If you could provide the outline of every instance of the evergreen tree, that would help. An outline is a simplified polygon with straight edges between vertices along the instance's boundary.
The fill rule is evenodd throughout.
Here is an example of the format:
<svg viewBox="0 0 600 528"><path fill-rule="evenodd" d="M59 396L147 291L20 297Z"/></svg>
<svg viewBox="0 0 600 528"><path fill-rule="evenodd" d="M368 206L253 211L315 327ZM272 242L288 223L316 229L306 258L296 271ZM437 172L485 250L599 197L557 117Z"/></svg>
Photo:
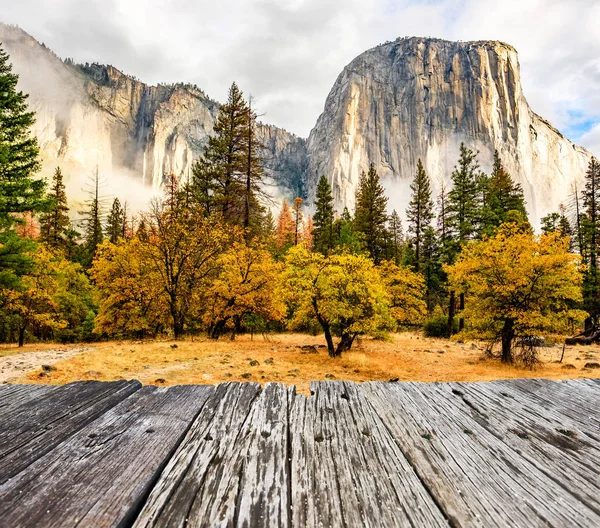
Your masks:
<svg viewBox="0 0 600 528"><path fill-rule="evenodd" d="M83 249L82 264L86 269L90 267L95 256L98 247L102 242L104 238L102 224L104 213L104 207L105 201L100 192L103 182L99 175L97 168L91 179L88 190L89 198L85 201L86 207L85 211L80 211L82 218L82 226L84 230L84 235L85 243Z"/></svg>
<svg viewBox="0 0 600 528"><path fill-rule="evenodd" d="M332 193L330 184L325 176L321 176L317 185L315 201L315 213L313 217L314 226L313 245L314 250L326 255L334 248L333 233L334 214Z"/></svg>
<svg viewBox="0 0 600 528"><path fill-rule="evenodd" d="M482 201L481 186L482 178L477 159L477 152L468 148L462 143L460 147L459 161L452 174L453 187L448 194L447 218L450 237L446 248L448 263L453 264L462 247L466 242L475 238L479 232L482 207ZM450 333L453 329L455 309L455 294L451 289L449 303L448 327ZM461 293L459 299L459 311L464 310L465 293ZM459 329L463 330L464 321L462 317L459 322Z"/></svg>
<svg viewBox="0 0 600 528"><path fill-rule="evenodd" d="M510 211L516 211L522 216L523 221L527 221L528 217L522 188L520 184L514 182L511 177L503 168L500 160L498 151L494 152L494 163L491 177L481 181L484 183L483 197L484 207L483 224L481 230L482 234L491 235L496 228L506 221L507 215Z"/></svg>
<svg viewBox="0 0 600 528"><path fill-rule="evenodd" d="M40 179L34 179L33 175L40 169L39 150L36 139L31 133L31 128L35 121L35 113L28 111L27 96L17 89L18 76L13 73L8 54L0 46L0 229L12 226L15 221L14 213L36 212L42 210L48 205L44 198L45 182Z"/></svg>
<svg viewBox="0 0 600 528"><path fill-rule="evenodd" d="M356 206L354 218L354 230L363 236L365 246L371 257L377 265L384 258L385 254L386 227L388 218L386 212L388 199L385 195L385 191L380 183L378 174L373 164L371 164L367 173L362 173L356 193Z"/></svg>
<svg viewBox="0 0 600 528"><path fill-rule="evenodd" d="M412 235L411 239L415 257L413 265L416 272L420 272L422 265L423 257L421 249L424 232L430 226L434 217L433 204L429 179L423 167L421 160L419 159L417 165L417 170L413 181L410 187L412 192L411 198L406 212L408 223L408 232Z"/></svg>
<svg viewBox="0 0 600 528"><path fill-rule="evenodd" d="M585 310L590 314L592 323L597 324L600 313L600 279L598 271L598 246L600 242L600 164L596 159L592 158L587 169L585 190L583 192L583 204L585 215L581 224L586 250L584 257L587 268L584 276L583 293Z"/></svg>
<svg viewBox="0 0 600 528"><path fill-rule="evenodd" d="M421 273L425 279L427 311L432 312L436 305L440 303L443 292L441 286L446 277L442 270L440 246L438 238L435 229L430 225L424 230L422 244L422 251L423 263Z"/></svg>
<svg viewBox="0 0 600 528"><path fill-rule="evenodd" d="M124 238L125 224L125 212L118 198L115 198L107 218L106 225L106 235L111 243L116 244L120 238Z"/></svg>
<svg viewBox="0 0 600 528"><path fill-rule="evenodd" d="M333 229L333 245L337 252L349 252L353 254L358 254L363 252L363 240L361 234L356 232L354 228L354 221L346 206L340 217L334 220Z"/></svg>
<svg viewBox="0 0 600 528"><path fill-rule="evenodd" d="M390 248L388 256L396 265L400 265L403 259L405 242L403 228L401 219L396 210L394 208L388 222L388 229Z"/></svg>
<svg viewBox="0 0 600 528"><path fill-rule="evenodd" d="M229 91L227 102L220 107L214 128L215 135L210 137L202 158L195 163L192 170L191 194L195 203L201 206L207 214L217 212L221 213L225 221L245 228L248 233L260 230L260 224L264 223L266 211L260 203L260 198L269 198L261 186L263 179L263 161L260 154L262 147L256 132L256 114L244 99L243 94L234 82Z"/></svg>
<svg viewBox="0 0 600 528"><path fill-rule="evenodd" d="M62 172L58 166L54 173L48 196L49 202L49 210L40 217L40 239L52 248L65 249L68 237L68 233L71 228L69 217L69 210Z"/></svg>

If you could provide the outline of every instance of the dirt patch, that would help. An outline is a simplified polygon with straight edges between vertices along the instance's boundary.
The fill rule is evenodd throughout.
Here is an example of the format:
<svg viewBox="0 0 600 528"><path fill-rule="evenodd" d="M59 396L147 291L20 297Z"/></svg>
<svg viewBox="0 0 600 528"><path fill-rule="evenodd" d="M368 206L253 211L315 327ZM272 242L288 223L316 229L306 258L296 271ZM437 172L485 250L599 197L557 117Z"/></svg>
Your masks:
<svg viewBox="0 0 600 528"><path fill-rule="evenodd" d="M26 347L23 352L15 352L0 354L0 384L12 383L18 381L31 383L34 380L30 378L26 380L22 379L25 373L33 374L30 371L36 371L40 374L39 378L49 378L55 369L54 364L66 360L90 350L90 347L73 347L63 348L54 346L55 348L40 350L35 350L30 346ZM41 382L46 380L40 379Z"/></svg>

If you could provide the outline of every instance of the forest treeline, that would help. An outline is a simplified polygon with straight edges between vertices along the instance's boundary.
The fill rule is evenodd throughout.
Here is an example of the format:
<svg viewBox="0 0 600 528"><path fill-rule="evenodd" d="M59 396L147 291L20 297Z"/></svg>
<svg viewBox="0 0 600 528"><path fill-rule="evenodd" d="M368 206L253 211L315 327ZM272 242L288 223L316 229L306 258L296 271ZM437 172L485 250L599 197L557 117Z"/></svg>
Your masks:
<svg viewBox="0 0 600 528"><path fill-rule="evenodd" d="M528 221L522 189L504 169L496 152L491 175L480 170L476 152L462 144L449 189L442 185L435 201L428 176L420 160L413 178L405 230L399 212L392 210L374 165L359 178L353 211L336 211L328 178L321 176L310 216L301 197L283 202L276 218L272 215L273 198L265 192L263 148L256 134L256 114L235 83L230 88L227 102L220 107L213 133L187 179L165 176L163 195L134 217L116 197L109 205L97 170L90 180L89 196L77 222L72 221L60 167L48 184L35 176L40 167L39 149L30 129L36 116L27 108L27 96L20 92L7 55L0 50L0 340L6 342L49 339L67 342L108 338L136 338L204 333L215 339L240 333L290 329L324 333L330 356L340 356L362 334L384 339L387 332L411 327L424 329L427 335L449 337L459 332L500 344L502 361L534 361L530 337L549 332L567 332L585 320L594 325L600 312L597 258L600 241L600 165L593 159L586 175L586 187L574 197L575 219L563 209L543 219L543 234L535 234Z"/></svg>

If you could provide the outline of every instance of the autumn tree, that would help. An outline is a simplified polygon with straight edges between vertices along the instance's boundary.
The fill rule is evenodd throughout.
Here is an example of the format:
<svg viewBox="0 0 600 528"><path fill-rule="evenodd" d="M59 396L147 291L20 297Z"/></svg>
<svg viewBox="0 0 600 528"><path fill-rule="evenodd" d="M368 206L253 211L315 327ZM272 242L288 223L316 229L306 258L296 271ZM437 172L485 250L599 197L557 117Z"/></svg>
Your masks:
<svg viewBox="0 0 600 528"><path fill-rule="evenodd" d="M569 318L582 319L582 312L573 309L582 299L581 290L582 278L579 258L568 251L568 240L555 233L536 235L513 224L504 224L494 236L466 244L454 265L446 267L451 285L456 290L469 296L469 303L464 314L473 335L495 342L500 340L502 348L501 360L509 364L514 358L513 351L516 339L520 338L525 344L528 337L545 333L566 331Z"/></svg>
<svg viewBox="0 0 600 528"><path fill-rule="evenodd" d="M424 299L425 295L425 283L422 275L414 272L408 268L396 265L393 261L384 261L378 269L382 278L385 289L389 295L391 310L391 314L399 327L420 325L422 323L427 313L427 307Z"/></svg>
<svg viewBox="0 0 600 528"><path fill-rule="evenodd" d="M282 295L287 305L290 316L288 323L289 328L301 328L314 321L320 325L324 332L330 357L339 357L343 351L350 349L356 337L361 334L378 335L385 329L392 325L389 309L389 301L380 276L372 261L365 256L345 253L331 255L327 257L317 252L309 253L307 249L301 245L293 248L286 255L285 266L282 276ZM338 345L334 345L333 336L339 337Z"/></svg>
<svg viewBox="0 0 600 528"><path fill-rule="evenodd" d="M386 226L388 218L386 212L388 200L374 165L371 164L367 173L362 172L355 197L356 206L354 218L354 229L363 236L365 246L372 259L377 263L381 261L385 254L385 243L387 235Z"/></svg>
<svg viewBox="0 0 600 528"><path fill-rule="evenodd" d="M161 201L155 201L152 205L149 213L145 215L146 232L140 248L143 258L150 262L151 268L159 278L160 287L164 290L173 334L176 339L181 337L191 319L197 317L199 308L203 302L202 295L217 272L219 255L239 233L211 217L206 217L194 209L172 210Z"/></svg>
<svg viewBox="0 0 600 528"><path fill-rule="evenodd" d="M276 246L280 251L284 251L293 245L294 245L296 226L292 210L286 199L284 199L282 203L282 207L277 219L276 234Z"/></svg>
<svg viewBox="0 0 600 528"><path fill-rule="evenodd" d="M17 89L18 77L12 70L8 55L0 46L0 231L13 225L18 218L16 214L41 211L48 205L44 196L45 182L41 179L35 179L34 175L40 167L38 142L30 130L35 121L35 113L28 110L27 100L28 96Z"/></svg>
<svg viewBox="0 0 600 528"><path fill-rule="evenodd" d="M137 236L130 240L119 239L116 244L105 242L99 246L97 256L89 273L98 292L99 307L94 330L97 334L142 337L149 335L154 336L163 328L169 326L169 305L167 295L163 284L164 276L153 259L147 258L149 248L142 248L144 243Z"/></svg>
<svg viewBox="0 0 600 528"><path fill-rule="evenodd" d="M315 212L313 217L314 227L314 238L313 245L315 250L326 255L333 249L334 245L333 229L334 217L333 198L330 184L325 176L321 176L317 185L315 201Z"/></svg>
<svg viewBox="0 0 600 528"><path fill-rule="evenodd" d="M48 195L49 204L48 210L40 216L40 239L52 248L61 249L65 249L70 229L72 229L69 217L69 210L63 177L60 167L56 167Z"/></svg>
<svg viewBox="0 0 600 528"><path fill-rule="evenodd" d="M218 273L206 292L205 310L202 317L211 337L216 340L228 329L234 333L242 330L245 319L251 316L257 317L265 322L281 320L285 314L285 308L276 291L279 270L279 266L264 247L253 248L242 242L237 242L218 258Z"/></svg>
<svg viewBox="0 0 600 528"><path fill-rule="evenodd" d="M434 217L433 202L431 194L430 181L423 167L421 160L419 158L415 176L410 188L412 192L411 197L406 213L408 224L408 231L411 236L410 241L414 250L414 268L418 273L423 266L422 242L424 237L425 230L430 227Z"/></svg>
<svg viewBox="0 0 600 528"><path fill-rule="evenodd" d="M34 325L42 328L55 329L63 327L65 323L60 317L58 306L53 297L58 287L54 265L51 252L42 245L37 247L31 257L31 265L27 273L22 275L19 281L11 288L3 291L4 296L2 309L4 315L9 314L13 317L18 330L18 346L22 347L24 343L25 333L28 328Z"/></svg>

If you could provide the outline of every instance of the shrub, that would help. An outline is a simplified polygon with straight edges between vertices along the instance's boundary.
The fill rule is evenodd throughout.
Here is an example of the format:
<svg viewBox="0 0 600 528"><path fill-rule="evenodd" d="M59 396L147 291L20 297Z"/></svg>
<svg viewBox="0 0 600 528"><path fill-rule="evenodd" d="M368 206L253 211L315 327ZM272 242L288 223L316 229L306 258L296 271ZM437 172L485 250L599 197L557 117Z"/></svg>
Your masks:
<svg viewBox="0 0 600 528"><path fill-rule="evenodd" d="M448 316L443 313L438 306L431 317L425 321L423 328L426 337L448 337ZM455 319L453 323L453 333L458 333L458 319Z"/></svg>

